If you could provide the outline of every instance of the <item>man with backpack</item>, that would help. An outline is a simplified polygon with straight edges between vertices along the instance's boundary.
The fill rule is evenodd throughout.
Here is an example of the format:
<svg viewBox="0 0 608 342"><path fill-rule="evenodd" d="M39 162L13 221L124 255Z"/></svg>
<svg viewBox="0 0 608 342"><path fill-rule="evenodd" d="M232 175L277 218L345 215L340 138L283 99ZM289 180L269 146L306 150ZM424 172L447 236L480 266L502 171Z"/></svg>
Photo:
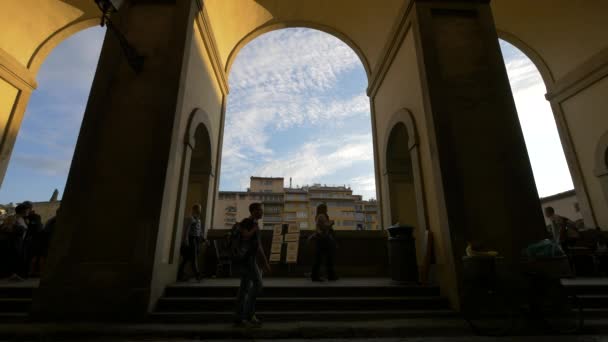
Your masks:
<svg viewBox="0 0 608 342"><path fill-rule="evenodd" d="M270 272L270 265L261 245L260 229L257 221L263 217L262 204L255 202L249 205L250 216L234 226L231 235L231 248L233 251L234 262L240 266L240 286L237 297L237 305L236 310L235 325L240 326L248 326L246 325L260 326L261 322L255 315L255 305L257 297L262 289L262 274L257 264L258 255L262 261L266 271Z"/></svg>
<svg viewBox="0 0 608 342"><path fill-rule="evenodd" d="M555 243L559 243L566 254L569 254L570 247L574 245L579 237L578 229L573 221L563 216L558 215L553 207L548 206L544 210L544 214L551 222L550 229L550 233Z"/></svg>

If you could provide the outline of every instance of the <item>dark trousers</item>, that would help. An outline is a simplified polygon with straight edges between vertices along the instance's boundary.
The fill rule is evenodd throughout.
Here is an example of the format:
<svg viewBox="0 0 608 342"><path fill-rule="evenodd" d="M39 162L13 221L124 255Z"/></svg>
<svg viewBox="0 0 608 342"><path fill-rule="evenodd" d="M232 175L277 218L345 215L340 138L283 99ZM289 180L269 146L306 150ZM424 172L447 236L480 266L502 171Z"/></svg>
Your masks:
<svg viewBox="0 0 608 342"><path fill-rule="evenodd" d="M182 261L180 264L178 271L178 280L182 279L184 275L184 270L186 263L190 263L193 272L198 279L200 279L200 274L198 266L198 258L200 251L200 247L201 237L193 236L188 236L188 246L182 250Z"/></svg>
<svg viewBox="0 0 608 342"><path fill-rule="evenodd" d="M257 265L255 256L251 257L248 257L243 263L239 265L241 274L240 279L240 286L238 291L235 316L239 320L246 321L251 320L255 313L255 308L257 297L261 292L263 287L262 276L261 272Z"/></svg>
<svg viewBox="0 0 608 342"><path fill-rule="evenodd" d="M311 277L313 279L319 279L320 275L320 268L323 260L325 260L326 267L328 279L335 279L336 277L334 266L335 248L335 244L332 238L318 238L316 241L316 249Z"/></svg>

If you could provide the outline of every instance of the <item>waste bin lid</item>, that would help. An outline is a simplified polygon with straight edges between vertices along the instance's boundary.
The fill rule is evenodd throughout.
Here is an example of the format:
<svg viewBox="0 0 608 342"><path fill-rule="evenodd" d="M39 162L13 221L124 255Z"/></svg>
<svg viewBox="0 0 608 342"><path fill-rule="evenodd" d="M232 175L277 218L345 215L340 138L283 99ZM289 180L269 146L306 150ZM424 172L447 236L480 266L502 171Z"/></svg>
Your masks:
<svg viewBox="0 0 608 342"><path fill-rule="evenodd" d="M388 233L389 231L390 237L405 236L411 236L414 229L414 227L409 225L394 225L387 228Z"/></svg>

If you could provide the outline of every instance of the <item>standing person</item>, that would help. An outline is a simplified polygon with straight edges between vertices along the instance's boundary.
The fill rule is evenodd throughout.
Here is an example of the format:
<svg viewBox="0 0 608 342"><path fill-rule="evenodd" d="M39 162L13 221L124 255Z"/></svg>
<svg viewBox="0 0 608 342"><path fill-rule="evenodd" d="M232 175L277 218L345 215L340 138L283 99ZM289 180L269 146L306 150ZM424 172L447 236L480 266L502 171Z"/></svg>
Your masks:
<svg viewBox="0 0 608 342"><path fill-rule="evenodd" d="M269 273L271 270L270 265L261 245L260 229L257 221L263 217L262 204L255 202L249 205L250 216L244 219L238 224L238 228L240 237L239 245L239 249L243 251L243 256L240 262L241 273L240 280L240 286L237 297L237 304L235 321L235 325L240 326L251 324L255 326L261 325L261 321L255 316L255 306L257 297L260 293L263 287L262 274L257 264L258 256L263 262L265 270Z"/></svg>
<svg viewBox="0 0 608 342"><path fill-rule="evenodd" d="M325 258L328 280L333 281L337 280L334 267L334 259L336 246L335 242L334 229L333 231L334 220L330 220L327 213L328 209L326 203L322 203L317 206L315 219L316 223L316 231L313 236L313 238L316 242L316 250L311 277L313 281L323 281L320 277L320 267L323 259Z"/></svg>
<svg viewBox="0 0 608 342"><path fill-rule="evenodd" d="M191 211L191 217L186 218L183 231L182 242L182 247L181 249L183 258L178 271L178 279L183 281L185 264L189 262L196 277L197 281L201 281L202 277L198 265L198 257L200 253L201 243L204 239L202 223L200 218L201 216L202 208L200 204L193 204Z"/></svg>
<svg viewBox="0 0 608 342"><path fill-rule="evenodd" d="M32 207L27 218L28 231L27 232L24 243L24 254L26 266L26 277L31 276L39 276L40 272L40 256L41 240L43 227L41 216L36 213Z"/></svg>
<svg viewBox="0 0 608 342"><path fill-rule="evenodd" d="M55 216L51 217L45 224L40 236L39 267L39 273L42 274L44 267L48 254L49 247L51 239L55 230L56 223L60 208L58 208L55 213Z"/></svg>
<svg viewBox="0 0 608 342"><path fill-rule="evenodd" d="M565 217L556 214L553 207L547 206L544 211L545 216L551 221L551 234L555 243L559 243L566 254L569 252L569 247L574 245L579 235L575 222Z"/></svg>
<svg viewBox="0 0 608 342"><path fill-rule="evenodd" d="M8 255L9 259L9 265L10 275L8 278L9 281L23 281L25 266L25 260L23 250L24 240L27 233L28 227L26 222L26 218L29 214L30 210L28 206L20 203L15 209L15 214L14 219L11 220L10 225L7 229L10 235L9 242L9 251Z"/></svg>

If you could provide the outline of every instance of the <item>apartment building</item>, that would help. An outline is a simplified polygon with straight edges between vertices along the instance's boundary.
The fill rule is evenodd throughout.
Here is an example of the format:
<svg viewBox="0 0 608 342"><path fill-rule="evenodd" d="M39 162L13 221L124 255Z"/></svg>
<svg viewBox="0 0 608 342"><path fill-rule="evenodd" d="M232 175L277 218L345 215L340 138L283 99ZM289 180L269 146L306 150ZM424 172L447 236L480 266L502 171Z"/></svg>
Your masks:
<svg viewBox="0 0 608 342"><path fill-rule="evenodd" d="M264 216L261 222L262 229L270 229L277 224L292 224L297 226L301 229L315 229L315 218L317 204L326 203L328 207L328 214L335 222L334 230L374 230L379 229L377 222L377 203L373 201L363 201L361 195L352 195L352 189L345 186L330 186L318 184L298 188L284 187L284 177L250 177L250 186L246 192L239 192L219 191L213 222L213 228L229 228L238 220L240 220L248 215L248 205L253 202L261 202L264 210Z"/></svg>

